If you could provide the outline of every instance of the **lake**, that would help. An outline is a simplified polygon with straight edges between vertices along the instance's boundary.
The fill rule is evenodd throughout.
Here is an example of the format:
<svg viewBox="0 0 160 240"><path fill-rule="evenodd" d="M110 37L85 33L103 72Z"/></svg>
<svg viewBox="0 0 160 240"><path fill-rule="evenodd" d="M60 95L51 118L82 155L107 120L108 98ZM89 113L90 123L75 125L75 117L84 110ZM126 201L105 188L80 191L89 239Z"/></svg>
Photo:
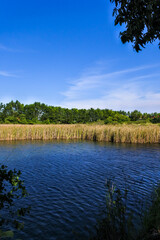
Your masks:
<svg viewBox="0 0 160 240"><path fill-rule="evenodd" d="M137 215L141 207L138 201L145 203L150 197L154 187L158 182L160 178L160 145L119 144L73 141L66 142L62 141L34 141L30 142L20 141L15 142L0 142L0 163L8 165L11 169L15 168L22 171L22 177L25 183L26 188L30 195L23 202L23 204L31 204L31 213L23 218L25 226L23 231L16 233L16 237L23 239L38 240L51 239L55 240L70 239L89 239L90 233L94 232L96 222L105 200L105 194L106 190L105 185L107 179L111 179L119 188L123 189L127 186L129 188L128 199L128 207Z"/></svg>

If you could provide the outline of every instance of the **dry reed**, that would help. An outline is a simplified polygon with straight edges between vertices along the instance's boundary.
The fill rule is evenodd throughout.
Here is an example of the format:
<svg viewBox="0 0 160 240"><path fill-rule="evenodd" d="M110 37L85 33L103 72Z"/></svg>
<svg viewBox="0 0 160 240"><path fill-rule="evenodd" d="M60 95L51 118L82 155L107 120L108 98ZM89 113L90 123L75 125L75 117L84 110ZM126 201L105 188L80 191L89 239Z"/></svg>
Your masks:
<svg viewBox="0 0 160 240"><path fill-rule="evenodd" d="M143 126L139 125L96 125L78 124L73 125L0 125L0 140L43 140L64 139L69 140L74 139L85 140L100 141L122 143L160 143L160 126L156 125L147 125Z"/></svg>

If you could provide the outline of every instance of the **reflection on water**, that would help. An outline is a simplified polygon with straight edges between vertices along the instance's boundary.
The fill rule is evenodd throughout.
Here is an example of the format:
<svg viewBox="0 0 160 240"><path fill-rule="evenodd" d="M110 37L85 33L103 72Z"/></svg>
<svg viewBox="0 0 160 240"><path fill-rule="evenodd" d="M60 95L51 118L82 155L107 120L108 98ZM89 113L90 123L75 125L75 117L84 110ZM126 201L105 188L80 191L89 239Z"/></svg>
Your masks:
<svg viewBox="0 0 160 240"><path fill-rule="evenodd" d="M71 141L67 142L57 141L52 142L48 141L24 142L0 142L0 162L9 166L9 168L15 168L22 171L22 176L25 181L25 185L30 194L29 198L24 200L24 203L28 203L32 205L31 215L24 217L25 228L23 232L17 234L17 237L24 239L58 239L75 239L76 234L80 234L81 239L87 239L94 228L99 211L99 208L105 200L105 183L106 179L112 179L116 185L122 189L126 186L130 189L129 194L129 206L135 213L140 211L140 205L135 205L135 201L145 202L150 195L154 185L156 185L160 178L160 150L159 145L114 144L86 142L77 142Z"/></svg>

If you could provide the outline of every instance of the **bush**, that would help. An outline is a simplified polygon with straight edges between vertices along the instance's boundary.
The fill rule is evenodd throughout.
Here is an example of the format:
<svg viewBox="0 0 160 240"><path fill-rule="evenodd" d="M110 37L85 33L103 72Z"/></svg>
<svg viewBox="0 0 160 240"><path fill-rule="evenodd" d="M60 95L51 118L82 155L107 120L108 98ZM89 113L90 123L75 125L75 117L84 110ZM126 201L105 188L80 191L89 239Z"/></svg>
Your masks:
<svg viewBox="0 0 160 240"><path fill-rule="evenodd" d="M8 223L17 229L21 229L23 228L23 224L21 221L17 220L19 217L23 216L28 212L29 212L30 207L24 208L25 207L16 209L16 200L23 198L27 195L27 192L22 180L20 180L21 172L19 171L13 170L9 170L8 171L7 166L2 165L0 168L0 209L1 213L0 218L0 228L7 226ZM14 236L12 231L3 232L1 229L0 233L0 237L10 237Z"/></svg>
<svg viewBox="0 0 160 240"><path fill-rule="evenodd" d="M146 210L141 206L143 210L139 213L139 217L141 217L141 225L138 230L133 223L137 223L136 219L133 219L133 213L129 213L129 211L127 208L127 196L128 192L127 190L121 191L112 184L109 180L106 185L107 189L106 198L106 202L105 207L102 218L100 220L97 225L96 234L91 240L118 240L116 239L123 240L159 240L160 238L160 184L152 195L152 204L145 206Z"/></svg>
<svg viewBox="0 0 160 240"><path fill-rule="evenodd" d="M9 116L6 118L5 119L4 123L7 124L14 124L18 123L17 118L16 118L13 116Z"/></svg>
<svg viewBox="0 0 160 240"><path fill-rule="evenodd" d="M135 235L134 233L135 231L132 220L132 215L128 213L127 206L127 196L128 192L126 189L123 193L110 182L112 181L107 181L106 188L107 188L106 199L105 209L104 210L103 217L99 222L97 226L97 232L95 237L91 238L91 240L115 240L119 239L124 240L130 240L134 239Z"/></svg>
<svg viewBox="0 0 160 240"><path fill-rule="evenodd" d="M110 116L105 120L105 124L114 124L128 122L130 121L129 117L118 113L114 114L116 115Z"/></svg>
<svg viewBox="0 0 160 240"><path fill-rule="evenodd" d="M155 190L155 191L153 194L153 198L152 203L148 210L145 212L142 224L142 229L138 238L138 240L145 239L143 240L152 239L160 239L160 184Z"/></svg>

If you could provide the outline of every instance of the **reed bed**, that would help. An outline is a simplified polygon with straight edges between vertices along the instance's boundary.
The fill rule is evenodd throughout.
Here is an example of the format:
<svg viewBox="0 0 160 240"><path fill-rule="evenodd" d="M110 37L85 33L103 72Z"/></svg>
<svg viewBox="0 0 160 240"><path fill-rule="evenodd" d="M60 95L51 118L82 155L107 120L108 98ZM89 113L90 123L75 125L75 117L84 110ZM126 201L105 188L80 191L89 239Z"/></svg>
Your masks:
<svg viewBox="0 0 160 240"><path fill-rule="evenodd" d="M143 126L139 125L89 125L85 124L63 125L6 125L2 124L0 127L0 140L51 140L55 139L59 140L61 139L70 140L74 139L81 140L102 141L106 142L127 143L160 143L160 126L156 125L147 125Z"/></svg>

